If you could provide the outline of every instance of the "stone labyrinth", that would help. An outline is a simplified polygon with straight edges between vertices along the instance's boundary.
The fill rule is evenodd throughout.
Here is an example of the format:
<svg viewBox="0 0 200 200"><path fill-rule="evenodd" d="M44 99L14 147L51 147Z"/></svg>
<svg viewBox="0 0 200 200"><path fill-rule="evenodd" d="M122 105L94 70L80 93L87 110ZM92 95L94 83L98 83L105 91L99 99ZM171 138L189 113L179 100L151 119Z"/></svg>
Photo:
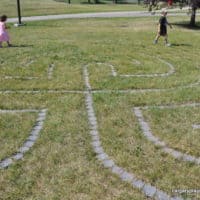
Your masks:
<svg viewBox="0 0 200 200"><path fill-rule="evenodd" d="M90 83L89 66L92 64L88 64L83 66L83 76L86 89L82 91L60 90L47 90L43 91L37 90L32 91L26 90L15 90L0 91L0 94L19 93L29 94L45 92L48 93L79 93L85 95L85 104L88 116L89 125L90 127L91 143L98 160L102 163L104 167L109 169L113 173L117 175L123 181L129 182L133 187L138 189L148 197L161 200L174 199L174 200L183 199L180 197L172 197L164 191L162 191L156 187L147 183L142 180L138 179L134 171L130 172L118 165L110 158L101 145L99 128L94 108L93 93L129 93L152 92L157 92L175 90L178 88L186 88L198 86L199 82L184 86L167 89L151 89L105 90L93 90ZM144 111L153 108L159 109L160 110L165 109L188 108L200 107L200 103L191 102L187 104L171 105L133 107L131 111L136 118L140 127L141 133L148 140L153 144L160 147L162 151L177 159L181 162L191 162L197 165L200 165L200 158L175 149L169 144L159 138L160 137L155 136L150 124L143 114ZM13 152L13 154L8 156L0 161L0 167L3 171L13 163L21 160L26 152L30 151L32 147L37 140L43 127L46 117L48 114L47 109L36 110L27 108L26 110L0 110L1 115L8 113L18 113L31 112L38 113L37 119L28 137L20 147L19 147L17 152ZM163 78L170 76L176 73L176 69L172 64L165 60L157 57L156 59L164 66L168 68L168 72L164 73L138 74L119 74L115 66L109 63L95 63L96 67L103 65L110 69L110 75L114 77L132 78L137 77L142 77L154 78L158 77ZM48 80L52 78L54 69L54 64L50 64L47 71ZM29 80L39 77L4 76L5 79L17 79L21 78ZM199 123L191 124L191 129L200 130L200 121ZM141 61L133 59L131 61L133 65L142 65Z"/></svg>

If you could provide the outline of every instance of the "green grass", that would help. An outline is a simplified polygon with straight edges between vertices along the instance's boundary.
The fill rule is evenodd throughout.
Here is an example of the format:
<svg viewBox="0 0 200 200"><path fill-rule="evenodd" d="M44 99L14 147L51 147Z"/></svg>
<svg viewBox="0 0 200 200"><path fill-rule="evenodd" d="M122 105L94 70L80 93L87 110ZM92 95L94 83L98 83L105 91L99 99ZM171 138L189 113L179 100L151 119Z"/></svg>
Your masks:
<svg viewBox="0 0 200 200"><path fill-rule="evenodd" d="M0 131L1 136L0 147L1 145L0 160L1 160L5 158L6 156L11 155L18 150L20 146L26 139L29 135L28 133L31 131L35 123L36 118L37 117L32 114L10 114L6 113L8 114L1 114L0 117L0 121L1 133Z"/></svg>
<svg viewBox="0 0 200 200"><path fill-rule="evenodd" d="M146 115L147 118L150 123L150 126L153 126L154 128L152 131L157 135L164 141L165 141L175 149L179 149L183 152L191 154L197 156L195 157L200 157L199 151L200 149L198 142L199 140L199 129L194 129L193 130L192 125L197 124L199 124L200 119L198 114L199 112L199 107L195 108L187 107L188 108L170 109L165 109L163 110L157 109L147 112Z"/></svg>
<svg viewBox="0 0 200 200"><path fill-rule="evenodd" d="M147 10L142 5L128 4L119 4L115 5L111 4L97 4L99 5L91 4L81 4L81 2L76 2L76 4L70 4L70 5L64 2L57 2L53 0L45 0L41 1L37 0L20 0L21 6L21 12L22 16L32 16L39 15L60 14L81 13L92 12L96 12L117 11L124 11L143 10ZM17 5L16 1L13 1L1 0L0 15L5 14L9 16L7 17L16 17L17 15Z"/></svg>
<svg viewBox="0 0 200 200"><path fill-rule="evenodd" d="M170 90L155 92L140 92L131 94L101 93L93 94L94 108L96 113L101 141L106 153L120 166L148 183L152 184L170 194L173 189L195 189L200 187L199 179L200 169L197 165L178 160L163 152L160 148L156 147L143 136L137 119L132 110L135 106L150 106L191 103L195 102L199 103L199 86L191 88L179 88L198 81L200 76L200 59L197 53L200 49L199 36L198 31L175 26L169 33L169 39L172 44L170 48L164 46L162 37L157 45L152 44L156 31L158 18L152 18L94 19L80 19L39 22L29 22L25 27L9 29L13 44L17 47L0 49L0 66L1 90L52 90L85 90L83 74L83 66L89 64L88 70L91 85L93 89L107 89L116 90L157 88ZM140 191L133 188L130 184L123 182L119 178L103 167L96 158L92 148L84 94L49 94L41 92L37 94L0 94L0 109L36 109L47 108L48 110L44 126L36 143L21 161L16 162L6 170L0 170L0 199L24 200L54 200L58 199L81 200L94 200L98 199L107 200L137 200L146 199ZM145 119L149 122L153 133L171 147L194 156L199 156L199 129L192 131L191 124L200 124L199 108L158 109L158 108L143 110ZM0 153L1 158L10 154L22 144L34 122L36 116L28 113L14 116L1 114L0 119L0 145L5 149ZM100 62L113 64L119 74L164 73L168 71L168 67L157 60L156 55L174 65L175 73L168 77L149 78L145 77L135 78L112 77L110 69L105 65L99 66L95 63ZM51 79L48 79L48 67L52 63L56 64ZM189 21L187 17L181 18L170 17L169 22ZM23 80L24 76L37 76L37 80ZM4 76L17 76L22 78L16 79L5 79ZM141 61L141 66L131 63L133 59Z"/></svg>

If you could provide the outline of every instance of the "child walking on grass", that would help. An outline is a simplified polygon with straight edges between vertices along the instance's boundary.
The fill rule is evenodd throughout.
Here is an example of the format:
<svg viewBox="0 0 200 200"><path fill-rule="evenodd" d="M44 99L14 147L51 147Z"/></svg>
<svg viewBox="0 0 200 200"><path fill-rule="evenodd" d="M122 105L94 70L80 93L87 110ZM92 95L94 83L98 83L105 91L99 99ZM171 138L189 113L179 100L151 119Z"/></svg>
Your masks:
<svg viewBox="0 0 200 200"><path fill-rule="evenodd" d="M7 17L6 15L2 15L0 18L0 48L2 48L2 42L7 42L8 47L9 47L11 46L10 41L9 35L7 31L5 30L9 27L6 26Z"/></svg>
<svg viewBox="0 0 200 200"><path fill-rule="evenodd" d="M168 43L167 27L167 25L171 26L169 27L172 28L171 24L169 24L166 17L167 15L167 11L163 11L162 14L161 18L159 19L158 32L156 37L154 41L154 44L157 44L158 40L160 37L161 36L163 36L164 37L166 46L170 46L170 43Z"/></svg>

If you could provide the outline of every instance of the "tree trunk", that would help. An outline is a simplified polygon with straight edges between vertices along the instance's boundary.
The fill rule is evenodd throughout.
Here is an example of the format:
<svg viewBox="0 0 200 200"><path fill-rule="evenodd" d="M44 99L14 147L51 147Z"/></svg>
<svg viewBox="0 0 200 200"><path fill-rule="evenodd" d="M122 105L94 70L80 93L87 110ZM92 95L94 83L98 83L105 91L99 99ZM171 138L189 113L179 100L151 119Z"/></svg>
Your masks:
<svg viewBox="0 0 200 200"><path fill-rule="evenodd" d="M191 26L195 26L196 10L196 8L194 7L192 7L192 11L190 23Z"/></svg>

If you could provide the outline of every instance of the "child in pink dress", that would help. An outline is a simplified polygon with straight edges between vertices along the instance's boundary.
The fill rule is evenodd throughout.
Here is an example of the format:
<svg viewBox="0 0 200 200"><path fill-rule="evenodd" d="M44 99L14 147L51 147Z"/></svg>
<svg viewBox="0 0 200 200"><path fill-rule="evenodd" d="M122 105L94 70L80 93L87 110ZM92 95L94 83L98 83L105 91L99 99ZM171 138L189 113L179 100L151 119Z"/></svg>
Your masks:
<svg viewBox="0 0 200 200"><path fill-rule="evenodd" d="M7 28L6 23L7 17L8 16L4 15L0 17L0 49L2 46L2 42L7 42L8 47L12 46L11 45L9 41L10 39L7 31L6 30Z"/></svg>

